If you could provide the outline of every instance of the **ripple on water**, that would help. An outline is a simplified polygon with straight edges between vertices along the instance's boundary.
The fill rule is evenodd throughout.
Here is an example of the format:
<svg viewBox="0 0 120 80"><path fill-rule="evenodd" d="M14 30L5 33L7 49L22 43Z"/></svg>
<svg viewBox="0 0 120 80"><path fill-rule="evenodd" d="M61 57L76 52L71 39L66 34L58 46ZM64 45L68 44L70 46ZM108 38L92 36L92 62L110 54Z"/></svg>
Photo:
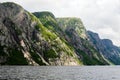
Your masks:
<svg viewBox="0 0 120 80"><path fill-rule="evenodd" d="M120 80L120 67L118 66L114 67L116 66L75 66L77 67L73 66L34 66L36 67L30 66L1 66L0 69L0 80Z"/></svg>

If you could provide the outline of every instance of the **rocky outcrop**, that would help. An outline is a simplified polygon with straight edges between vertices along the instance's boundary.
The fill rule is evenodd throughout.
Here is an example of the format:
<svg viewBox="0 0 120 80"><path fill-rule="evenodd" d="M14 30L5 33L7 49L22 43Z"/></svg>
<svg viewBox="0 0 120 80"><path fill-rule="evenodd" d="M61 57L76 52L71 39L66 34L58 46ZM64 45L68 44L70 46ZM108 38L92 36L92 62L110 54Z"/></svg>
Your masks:
<svg viewBox="0 0 120 80"><path fill-rule="evenodd" d="M43 25L41 21L37 19L34 15L30 13L25 10L20 6L14 3L13 3L7 2L9 3L0 3L0 64L3 65L80 65L80 61L75 54L74 50L71 50L68 45L64 42L53 32L52 32Z"/></svg>
<svg viewBox="0 0 120 80"><path fill-rule="evenodd" d="M105 58L112 62L113 63L117 65L119 65L120 63L120 48L114 45L113 44L111 40L107 39L100 39L98 34L90 31L88 31L89 36L90 40L94 46L101 54L105 56Z"/></svg>

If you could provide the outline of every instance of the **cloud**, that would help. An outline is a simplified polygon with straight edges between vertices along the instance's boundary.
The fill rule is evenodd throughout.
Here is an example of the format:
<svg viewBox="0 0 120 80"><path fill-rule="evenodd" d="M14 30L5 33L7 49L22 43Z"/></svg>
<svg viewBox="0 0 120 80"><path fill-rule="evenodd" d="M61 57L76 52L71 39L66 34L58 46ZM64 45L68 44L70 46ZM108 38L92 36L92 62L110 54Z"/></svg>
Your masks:
<svg viewBox="0 0 120 80"><path fill-rule="evenodd" d="M103 37L107 39L107 38L112 39L113 43L116 44L120 44L119 38L120 40L119 34L120 33L115 31L110 27L104 27L106 28L98 29L97 32L102 35L99 36L103 39Z"/></svg>
<svg viewBox="0 0 120 80"><path fill-rule="evenodd" d="M107 38L112 40L116 45L120 46L120 21L119 23L120 19L120 0L68 0L36 0L37 1L31 0L0 0L0 2L4 2L9 1L15 2L21 5L27 10L32 12L41 11L50 11L54 13L56 17L77 17L81 18L85 26L88 30L91 30L96 32L99 33L100 37L103 38Z"/></svg>

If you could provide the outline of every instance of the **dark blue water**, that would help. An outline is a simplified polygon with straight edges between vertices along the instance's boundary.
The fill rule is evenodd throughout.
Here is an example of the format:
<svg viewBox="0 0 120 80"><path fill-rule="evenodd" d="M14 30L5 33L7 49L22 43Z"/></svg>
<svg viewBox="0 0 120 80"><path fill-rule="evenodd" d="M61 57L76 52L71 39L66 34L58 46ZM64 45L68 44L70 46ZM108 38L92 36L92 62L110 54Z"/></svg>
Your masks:
<svg viewBox="0 0 120 80"><path fill-rule="evenodd" d="M62 66L64 67L60 66L34 66L36 67L30 66L1 66L0 69L0 80L120 80L120 67L118 66L76 66L78 67L74 66Z"/></svg>

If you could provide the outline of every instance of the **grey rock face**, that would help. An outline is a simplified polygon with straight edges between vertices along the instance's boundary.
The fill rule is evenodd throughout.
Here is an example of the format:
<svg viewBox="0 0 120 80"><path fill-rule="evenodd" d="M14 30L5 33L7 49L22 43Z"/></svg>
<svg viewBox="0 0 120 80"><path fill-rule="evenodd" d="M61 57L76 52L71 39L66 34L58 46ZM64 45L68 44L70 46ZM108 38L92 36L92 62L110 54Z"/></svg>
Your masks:
<svg viewBox="0 0 120 80"><path fill-rule="evenodd" d="M33 37L32 35L34 30L31 25L32 23L30 19L30 18L25 10L20 6L16 4L12 3L2 3L4 4L0 4L1 8L0 6L0 17L1 15L0 22L0 32L1 30L0 39L0 45L3 49L2 51L1 49L4 58L5 56L6 58L6 60L0 60L3 61L3 64L12 64L12 61L15 60L16 60L17 63L14 64L25 64L23 65L27 64L38 65L32 58L30 53L31 49L30 48L35 45L32 45L30 44L34 42L32 41L31 41ZM19 58L20 57L22 59L16 59ZM16 58L15 57L16 55Z"/></svg>
<svg viewBox="0 0 120 80"><path fill-rule="evenodd" d="M96 33L94 33L90 31L88 31L89 37L91 41L98 51L106 57L104 58L106 58L113 63L117 65L119 65L120 63L120 51L119 47L118 47L114 45L113 44L111 40L107 39L100 39L98 34Z"/></svg>
<svg viewBox="0 0 120 80"><path fill-rule="evenodd" d="M68 46L54 33L50 31L46 28L44 26L41 22L40 20L39 20L33 15L25 10L20 6L14 3L9 3L0 3L0 64L5 65L80 65L76 55L75 55L73 50L70 50ZM59 53L58 51L59 49Z"/></svg>

